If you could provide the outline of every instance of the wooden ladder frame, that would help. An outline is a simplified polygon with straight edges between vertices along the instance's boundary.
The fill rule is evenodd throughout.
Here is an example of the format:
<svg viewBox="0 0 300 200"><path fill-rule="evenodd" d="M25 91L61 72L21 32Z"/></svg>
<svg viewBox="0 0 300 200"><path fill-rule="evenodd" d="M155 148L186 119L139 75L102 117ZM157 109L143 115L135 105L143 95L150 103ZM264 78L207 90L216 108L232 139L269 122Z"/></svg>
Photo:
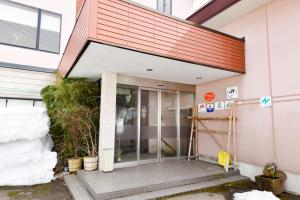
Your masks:
<svg viewBox="0 0 300 200"><path fill-rule="evenodd" d="M213 133L217 133L219 131L210 129L203 123L203 121L216 120L228 121L228 123L227 140L226 152L230 154L231 138L233 142L232 147L233 145L233 165L230 166L230 161L228 158L224 167L224 168L226 172L228 171L229 167L234 167L234 170L238 169L237 168L236 144L236 119L237 121L236 114L236 103L232 103L234 104L231 104L230 114L229 116L217 117L200 117L199 115L198 108L197 106L193 107L192 112L192 116L188 118L192 120L191 125L191 129L189 143L188 157L188 161L190 161L194 157L197 161L199 157L198 144L198 133L203 132L205 132L209 134L216 143L221 150L223 150L224 149L222 145L217 139ZM193 145L193 140L195 144L195 151L194 155L191 155L191 153ZM204 130L199 129L199 123L204 129Z"/></svg>

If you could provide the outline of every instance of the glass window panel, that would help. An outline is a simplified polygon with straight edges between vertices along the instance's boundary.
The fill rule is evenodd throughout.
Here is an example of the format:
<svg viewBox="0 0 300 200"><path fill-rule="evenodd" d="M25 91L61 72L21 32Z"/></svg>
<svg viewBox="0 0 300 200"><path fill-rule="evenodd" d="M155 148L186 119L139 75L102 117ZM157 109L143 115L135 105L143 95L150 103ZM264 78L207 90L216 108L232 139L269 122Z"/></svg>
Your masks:
<svg viewBox="0 0 300 200"><path fill-rule="evenodd" d="M161 95L161 157L176 157L177 155L177 121L176 117L177 105L177 94L175 93L162 92Z"/></svg>
<svg viewBox="0 0 300 200"><path fill-rule="evenodd" d="M41 18L41 25L39 43L39 49L54 52L59 52L60 44L60 32L61 20L61 16L54 14L48 12L42 11Z"/></svg>
<svg viewBox="0 0 300 200"><path fill-rule="evenodd" d="M188 154L189 139L190 135L191 127L191 120L188 119L189 116L192 116L192 109L194 105L194 95L195 94L191 93L180 92L180 151L181 149L180 155L183 156L187 156Z"/></svg>
<svg viewBox="0 0 300 200"><path fill-rule="evenodd" d="M157 10L158 10L167 14L171 15L172 11L172 0L157 0Z"/></svg>
<svg viewBox="0 0 300 200"><path fill-rule="evenodd" d="M156 91L148 91L142 90L141 93L141 109L140 114L141 118L140 123L140 157L141 160L153 159L157 159L158 153L158 131L157 133L158 127L158 92Z"/></svg>
<svg viewBox="0 0 300 200"><path fill-rule="evenodd" d="M115 147L115 162L119 162L137 161L137 89L125 88L120 88L120 86L117 90L116 111L116 124Z"/></svg>
<svg viewBox="0 0 300 200"><path fill-rule="evenodd" d="M164 12L167 14L171 15L172 13L172 0L165 0L164 7Z"/></svg>
<svg viewBox="0 0 300 200"><path fill-rule="evenodd" d="M164 12L164 0L157 0L157 10L163 12Z"/></svg>
<svg viewBox="0 0 300 200"><path fill-rule="evenodd" d="M20 46L32 48L36 48L37 23L38 21L38 10L33 8L26 7L21 5L6 1L0 0L0 42L2 43Z"/></svg>

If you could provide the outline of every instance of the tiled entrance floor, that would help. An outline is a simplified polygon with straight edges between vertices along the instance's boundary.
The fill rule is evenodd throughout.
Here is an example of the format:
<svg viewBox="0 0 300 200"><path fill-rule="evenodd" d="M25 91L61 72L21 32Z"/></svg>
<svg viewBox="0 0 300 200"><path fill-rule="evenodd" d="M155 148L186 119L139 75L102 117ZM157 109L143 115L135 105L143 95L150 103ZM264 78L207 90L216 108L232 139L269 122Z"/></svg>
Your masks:
<svg viewBox="0 0 300 200"><path fill-rule="evenodd" d="M232 171L225 173L221 167L200 161L193 161L189 162L185 161L176 161L174 162L169 162L153 164L142 165L134 167L122 168L109 173L103 173L99 171L90 172L82 171L78 172L78 176L80 180L85 186L94 199L108 199L117 198L165 189L192 184L208 181L220 178L224 178L233 175L237 175L238 171Z"/></svg>

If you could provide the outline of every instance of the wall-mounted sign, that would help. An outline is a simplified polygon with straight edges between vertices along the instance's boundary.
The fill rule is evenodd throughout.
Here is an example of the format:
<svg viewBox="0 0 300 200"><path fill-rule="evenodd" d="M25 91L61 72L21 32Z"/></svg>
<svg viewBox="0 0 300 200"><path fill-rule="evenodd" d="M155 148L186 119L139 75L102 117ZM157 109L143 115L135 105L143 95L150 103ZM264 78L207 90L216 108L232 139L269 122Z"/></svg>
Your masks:
<svg viewBox="0 0 300 200"><path fill-rule="evenodd" d="M235 101L225 101L225 109L231 109L232 105L234 102Z"/></svg>
<svg viewBox="0 0 300 200"><path fill-rule="evenodd" d="M269 96L264 96L266 97L261 97L260 100L260 106L263 107L271 107L272 105L272 98Z"/></svg>
<svg viewBox="0 0 300 200"><path fill-rule="evenodd" d="M215 110L224 110L225 109L225 105L223 101L219 101L221 102L215 102Z"/></svg>
<svg viewBox="0 0 300 200"><path fill-rule="evenodd" d="M207 101L211 101L215 98L215 94L212 92L208 92L204 95L204 99Z"/></svg>
<svg viewBox="0 0 300 200"><path fill-rule="evenodd" d="M226 98L229 99L237 99L238 97L238 86L234 86L226 88Z"/></svg>
<svg viewBox="0 0 300 200"><path fill-rule="evenodd" d="M214 110L214 104L207 104L206 109L207 107L207 112L213 112Z"/></svg>
<svg viewBox="0 0 300 200"><path fill-rule="evenodd" d="M207 112L206 111L206 103L201 103L199 104L198 105L198 112L203 113Z"/></svg>

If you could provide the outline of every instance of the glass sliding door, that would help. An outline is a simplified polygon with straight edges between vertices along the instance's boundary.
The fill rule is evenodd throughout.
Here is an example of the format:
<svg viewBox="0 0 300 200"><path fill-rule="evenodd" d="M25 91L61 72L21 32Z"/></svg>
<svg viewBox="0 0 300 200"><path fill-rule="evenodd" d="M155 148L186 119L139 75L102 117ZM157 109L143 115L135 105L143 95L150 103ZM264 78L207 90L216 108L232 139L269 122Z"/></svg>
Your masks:
<svg viewBox="0 0 300 200"><path fill-rule="evenodd" d="M140 159L141 161L146 160L153 160L157 161L158 157L158 92L156 91L141 90L140 95L141 93L141 97L140 103L141 101L140 114Z"/></svg>
<svg viewBox="0 0 300 200"><path fill-rule="evenodd" d="M138 135L137 131L138 123L137 117L138 95L137 96L138 90L136 88L117 87L116 111L116 120L115 143L115 163L119 163L133 161L137 161L137 141Z"/></svg>
<svg viewBox="0 0 300 200"><path fill-rule="evenodd" d="M190 116L192 116L192 109L194 105L194 93L180 92L180 156L182 156L183 157L188 155L188 150L190 133L191 129L191 120L187 118Z"/></svg>
<svg viewBox="0 0 300 200"><path fill-rule="evenodd" d="M161 136L160 144L161 158L172 157L177 157L178 147L178 119L177 115L178 107L178 94L173 92L161 92L161 124L160 122L161 128L161 132L160 136Z"/></svg>
<svg viewBox="0 0 300 200"><path fill-rule="evenodd" d="M119 85L117 89L115 146L115 163L122 167L140 164L153 163L161 161L173 160L182 157L187 156L190 128L190 121L187 117L191 115L191 110L194 104L194 94L190 93L170 91L155 89L141 88L130 86Z"/></svg>

